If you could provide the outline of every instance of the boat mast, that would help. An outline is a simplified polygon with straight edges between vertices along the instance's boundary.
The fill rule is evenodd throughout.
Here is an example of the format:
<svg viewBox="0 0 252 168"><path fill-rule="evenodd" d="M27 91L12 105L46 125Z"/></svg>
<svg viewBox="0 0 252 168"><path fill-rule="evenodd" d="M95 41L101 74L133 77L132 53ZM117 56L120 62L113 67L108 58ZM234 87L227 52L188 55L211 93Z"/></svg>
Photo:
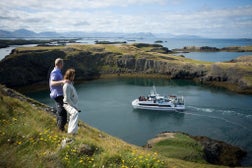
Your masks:
<svg viewBox="0 0 252 168"><path fill-rule="evenodd" d="M156 96L157 94L157 93L155 85L153 85L153 91Z"/></svg>

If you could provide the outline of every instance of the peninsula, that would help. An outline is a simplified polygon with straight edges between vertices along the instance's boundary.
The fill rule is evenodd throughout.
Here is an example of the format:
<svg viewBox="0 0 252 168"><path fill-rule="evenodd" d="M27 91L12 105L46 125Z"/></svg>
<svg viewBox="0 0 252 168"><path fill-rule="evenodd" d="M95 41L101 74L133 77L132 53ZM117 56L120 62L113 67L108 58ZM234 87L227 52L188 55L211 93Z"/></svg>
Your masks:
<svg viewBox="0 0 252 168"><path fill-rule="evenodd" d="M147 44L138 43L134 44L125 44L115 45L107 44L85 45L78 44L62 46L47 46L18 48L13 50L11 54L0 61L0 83L10 87L14 87L29 86L33 84L47 84L50 70L53 68L53 62L56 58L60 57L65 60L65 68L74 67L77 73L77 80L90 80L108 76L144 77L161 77L169 79L187 79L196 81L206 85L216 86L220 86L236 92L250 94L252 93L252 56L245 56L226 62L213 63L194 60L180 56L173 55L172 51L165 47L159 44Z"/></svg>

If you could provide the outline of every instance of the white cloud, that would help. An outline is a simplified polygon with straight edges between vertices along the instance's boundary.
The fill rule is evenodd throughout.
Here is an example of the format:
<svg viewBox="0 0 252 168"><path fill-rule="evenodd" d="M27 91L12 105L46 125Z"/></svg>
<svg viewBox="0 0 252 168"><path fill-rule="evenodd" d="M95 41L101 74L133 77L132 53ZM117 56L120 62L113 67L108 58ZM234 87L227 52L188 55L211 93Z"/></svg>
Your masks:
<svg viewBox="0 0 252 168"><path fill-rule="evenodd" d="M181 33L182 34L196 34L198 30L199 31L203 32L203 30L207 31L208 32L214 32L219 33L220 30L225 31L228 29L238 27L243 31L242 29L247 29L251 34L252 24L252 6L248 6L243 8L238 8L230 10L224 9L220 10L216 10L200 11L189 13L188 14L184 13L172 14L174 13L164 13L165 17L165 21L164 21L167 25L167 26L171 33L176 33L176 31ZM238 31L240 30L235 30Z"/></svg>
<svg viewBox="0 0 252 168"><path fill-rule="evenodd" d="M215 10L211 9L191 12L182 11L174 12L160 10L154 11L146 11L142 10L137 13L123 12L116 10L118 8L127 9L132 7L145 7L145 5L157 5L157 7L167 5L167 9L172 8L172 4L181 3L174 0L167 1L163 0L127 0L123 1L113 0L75 0L77 1L69 0L43 0L45 1L29 0L22 1L16 0L8 1L2 0L0 3L0 29L11 30L22 28L26 28L37 32L48 31L57 31L61 32L66 31L92 31L115 32L146 32L161 33L184 34L192 34L205 36L209 35L218 36L229 32L239 34L242 36L242 33L252 37L252 6L248 6L225 9L221 9Z"/></svg>
<svg viewBox="0 0 252 168"><path fill-rule="evenodd" d="M0 6L4 6L10 8L16 7L27 8L37 10L48 10L52 9L56 10L63 9L67 10L78 9L84 9L105 8L114 6L121 7L125 7L130 5L134 5L155 4L163 4L167 3L167 0L126 0L122 1L116 0L52 0L40 0L42 1L34 0L26 0L22 1L18 0L13 0L9 1L7 0L3 0L0 2ZM175 0L170 0L171 2Z"/></svg>

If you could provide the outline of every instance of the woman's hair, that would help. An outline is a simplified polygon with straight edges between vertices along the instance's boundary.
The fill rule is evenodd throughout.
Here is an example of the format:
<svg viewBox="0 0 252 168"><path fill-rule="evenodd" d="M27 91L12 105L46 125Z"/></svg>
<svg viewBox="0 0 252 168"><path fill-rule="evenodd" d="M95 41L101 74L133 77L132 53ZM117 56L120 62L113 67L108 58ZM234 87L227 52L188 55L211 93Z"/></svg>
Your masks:
<svg viewBox="0 0 252 168"><path fill-rule="evenodd" d="M64 79L67 80L71 80L71 79L75 74L75 69L71 68L69 69L67 69L66 73L65 71Z"/></svg>

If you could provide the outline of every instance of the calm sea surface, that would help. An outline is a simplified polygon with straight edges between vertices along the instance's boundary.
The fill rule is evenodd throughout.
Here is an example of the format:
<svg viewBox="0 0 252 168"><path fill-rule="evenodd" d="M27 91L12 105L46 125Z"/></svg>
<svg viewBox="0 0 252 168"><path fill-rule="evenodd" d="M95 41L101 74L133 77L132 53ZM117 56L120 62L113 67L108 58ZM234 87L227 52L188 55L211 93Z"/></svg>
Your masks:
<svg viewBox="0 0 252 168"><path fill-rule="evenodd" d="M18 47L28 47L37 46L34 44L30 44L28 45L12 45L8 47L4 48L0 48L0 61L6 56L10 54L12 50Z"/></svg>
<svg viewBox="0 0 252 168"><path fill-rule="evenodd" d="M76 86L80 101L79 104L82 111L80 114L80 119L88 124L133 144L140 145L144 145L148 139L152 138L159 133L165 131L180 131L195 135L202 135L227 142L240 147L248 151L248 155L242 165L252 165L252 96L236 94L220 88L212 88L199 85L189 81L181 80L172 81L161 79L119 79L103 79L86 82ZM173 112L134 110L131 105L131 101L140 96L148 94L154 84L160 94L177 95L183 95L186 103L186 110L183 112ZM54 106L54 102L49 97L49 90L32 93L27 93L27 95L49 105Z"/></svg>

